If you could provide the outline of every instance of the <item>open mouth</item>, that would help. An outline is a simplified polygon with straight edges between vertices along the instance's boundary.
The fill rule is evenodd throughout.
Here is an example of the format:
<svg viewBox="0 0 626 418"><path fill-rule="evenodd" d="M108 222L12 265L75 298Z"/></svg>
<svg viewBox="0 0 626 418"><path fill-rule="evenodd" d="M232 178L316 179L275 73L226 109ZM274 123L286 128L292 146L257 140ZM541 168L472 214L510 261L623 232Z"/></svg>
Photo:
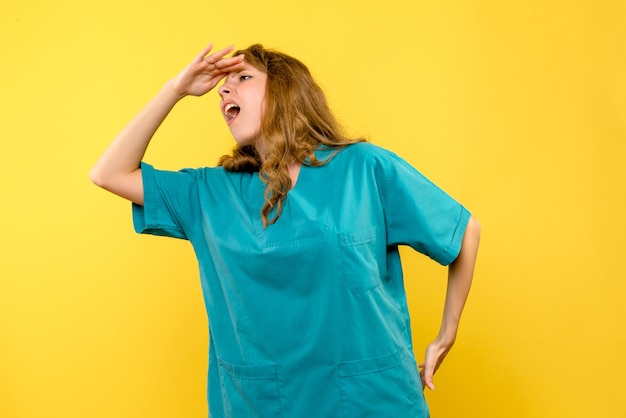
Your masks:
<svg viewBox="0 0 626 418"><path fill-rule="evenodd" d="M237 105L233 103L228 103L224 108L224 113L227 123L229 123L237 117L240 111L240 107Z"/></svg>

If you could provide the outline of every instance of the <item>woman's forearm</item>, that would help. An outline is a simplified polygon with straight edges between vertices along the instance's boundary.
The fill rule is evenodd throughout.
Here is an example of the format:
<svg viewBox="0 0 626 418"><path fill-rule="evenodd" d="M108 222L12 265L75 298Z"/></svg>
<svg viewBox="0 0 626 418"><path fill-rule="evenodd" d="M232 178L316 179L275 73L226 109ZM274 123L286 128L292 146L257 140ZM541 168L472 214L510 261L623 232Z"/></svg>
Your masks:
<svg viewBox="0 0 626 418"><path fill-rule="evenodd" d="M152 137L171 110L182 96L173 89L172 83L168 82L157 94L130 122L118 135L101 156L89 174L91 179L97 185L114 193L138 203L142 203L143 197L142 188L140 182L141 178L137 171Z"/></svg>
<svg viewBox="0 0 626 418"><path fill-rule="evenodd" d="M469 293L472 281L479 243L480 237L480 223L473 217L471 217L468 224L464 235L460 252L456 259L449 267L448 282L442 322L440 331L437 339L445 346L451 347L455 340L462 312Z"/></svg>

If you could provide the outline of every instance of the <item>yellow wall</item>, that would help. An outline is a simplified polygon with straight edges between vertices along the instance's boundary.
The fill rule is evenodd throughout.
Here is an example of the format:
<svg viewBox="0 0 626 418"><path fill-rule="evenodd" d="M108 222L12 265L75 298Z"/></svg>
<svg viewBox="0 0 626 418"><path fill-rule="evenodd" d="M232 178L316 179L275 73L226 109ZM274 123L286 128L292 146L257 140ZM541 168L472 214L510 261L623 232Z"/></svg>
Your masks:
<svg viewBox="0 0 626 418"><path fill-rule="evenodd" d="M437 391L426 393L434 417L625 417L626 288L624 262L626 227L626 12L622 1L386 1L371 5L353 0L204 2L199 0L165 1L4 0L0 6L0 193L0 416L10 418L70 417L205 417L206 323L193 253L186 242L134 235L128 204L96 188L88 180L89 169L105 146L152 95L209 41L243 47L256 41L294 55L306 62L327 91L333 107L349 131L397 152L470 208L483 224L483 239L476 279L457 345L436 377ZM172 114L147 155L149 160L163 169L211 164L232 145L217 109L217 94L205 98L185 100ZM437 330L446 270L406 250L406 266L418 356Z"/></svg>

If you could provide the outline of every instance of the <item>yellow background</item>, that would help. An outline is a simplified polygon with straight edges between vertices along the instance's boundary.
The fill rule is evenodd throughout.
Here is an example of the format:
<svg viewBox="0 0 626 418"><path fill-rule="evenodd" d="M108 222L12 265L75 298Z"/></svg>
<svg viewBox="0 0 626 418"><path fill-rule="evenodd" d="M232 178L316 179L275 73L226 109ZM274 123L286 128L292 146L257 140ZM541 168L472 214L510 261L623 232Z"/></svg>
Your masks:
<svg viewBox="0 0 626 418"><path fill-rule="evenodd" d="M397 152L464 204L482 221L483 235L475 282L456 345L436 377L437 390L426 394L434 417L626 417L625 249L626 223L626 12L623 1L386 1L369 4L358 1L163 1L3 0L0 10L0 220L0 416L4 418L77 417L206 417L207 326L194 256L187 242L134 235L129 204L94 187L87 178L89 169L112 138L139 109L209 41L243 47L257 41L301 58L311 68L348 131ZM205 98L183 100L159 132L146 158L160 168L211 165L233 145L218 111L218 97L214 92ZM418 255L404 251L417 356L437 333L447 270Z"/></svg>

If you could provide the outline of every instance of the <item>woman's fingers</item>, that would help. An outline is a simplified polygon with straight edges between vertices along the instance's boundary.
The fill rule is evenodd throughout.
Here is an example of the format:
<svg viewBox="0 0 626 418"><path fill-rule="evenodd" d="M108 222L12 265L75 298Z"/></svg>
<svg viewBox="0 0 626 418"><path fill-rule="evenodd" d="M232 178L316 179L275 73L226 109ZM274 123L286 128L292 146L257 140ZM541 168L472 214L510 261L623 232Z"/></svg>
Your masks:
<svg viewBox="0 0 626 418"><path fill-rule="evenodd" d="M435 386L433 380L433 376L441 363L447 352L438 348L433 342L427 348L424 361L418 365L423 386L435 391Z"/></svg>
<svg viewBox="0 0 626 418"><path fill-rule="evenodd" d="M223 49L213 53L209 55L212 50L214 46L213 43L208 43L210 44L206 47L195 57L194 62L200 62L205 61L206 63L216 65L221 59L234 50L234 46L231 45Z"/></svg>
<svg viewBox="0 0 626 418"><path fill-rule="evenodd" d="M429 364L427 363L422 370L422 374L423 376L422 381L423 379L423 384L431 390L435 390L434 381L433 383L433 378L435 370L434 365Z"/></svg>
<svg viewBox="0 0 626 418"><path fill-rule="evenodd" d="M243 68L244 55L239 55L234 57L224 58L221 59L215 63L216 68L217 68L223 72L228 72L236 70Z"/></svg>
<svg viewBox="0 0 626 418"><path fill-rule="evenodd" d="M418 367L423 389L427 387L432 390L436 389L433 382L434 371L435 373L435 368L432 364L431 358L430 360L427 355L425 362L419 363Z"/></svg>
<svg viewBox="0 0 626 418"><path fill-rule="evenodd" d="M234 50L234 46L232 45L211 54L209 54L213 47L212 42L197 56L194 62L200 63L204 64L200 67L196 67L203 72L206 71L216 76L220 74L242 69L243 65L244 56L240 55L233 57L225 57Z"/></svg>
<svg viewBox="0 0 626 418"><path fill-rule="evenodd" d="M209 43L209 45L205 48L196 56L194 60L195 62L199 62L203 60L210 52L213 48L213 43Z"/></svg>
<svg viewBox="0 0 626 418"><path fill-rule="evenodd" d="M210 49L205 49L206 52L203 57L207 62L211 64L215 64L228 54L232 52L235 46L231 45L227 47L212 54L207 56L207 55L210 51Z"/></svg>

